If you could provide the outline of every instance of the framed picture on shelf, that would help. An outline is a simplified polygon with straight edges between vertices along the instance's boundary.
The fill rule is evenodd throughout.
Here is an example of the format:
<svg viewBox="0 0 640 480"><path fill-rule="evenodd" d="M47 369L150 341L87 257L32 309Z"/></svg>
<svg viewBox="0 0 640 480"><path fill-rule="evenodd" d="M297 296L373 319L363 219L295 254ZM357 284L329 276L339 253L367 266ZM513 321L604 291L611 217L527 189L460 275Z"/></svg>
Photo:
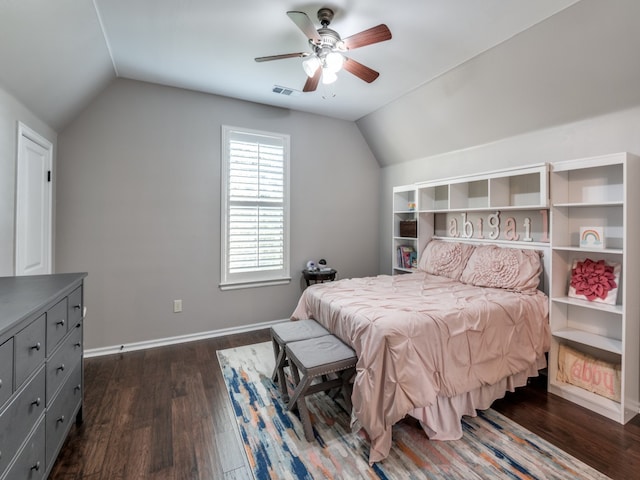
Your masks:
<svg viewBox="0 0 640 480"><path fill-rule="evenodd" d="M585 259L576 259L573 261L570 278L568 296L575 298L612 305L616 305L618 286L619 286L621 266L619 263L608 262L604 260L594 260L587 258Z"/></svg>
<svg viewBox="0 0 640 480"><path fill-rule="evenodd" d="M592 248L605 249L604 227L586 227L580 227L580 241L579 246L582 248Z"/></svg>

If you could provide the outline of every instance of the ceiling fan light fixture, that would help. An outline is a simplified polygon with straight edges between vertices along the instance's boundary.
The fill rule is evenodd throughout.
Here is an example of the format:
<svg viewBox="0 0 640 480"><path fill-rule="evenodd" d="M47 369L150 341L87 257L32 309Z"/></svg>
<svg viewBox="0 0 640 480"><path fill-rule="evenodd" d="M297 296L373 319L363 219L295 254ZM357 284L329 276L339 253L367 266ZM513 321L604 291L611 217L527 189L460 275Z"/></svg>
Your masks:
<svg viewBox="0 0 640 480"><path fill-rule="evenodd" d="M317 28L306 13L301 11L288 11L287 15L307 38L311 52L300 52L258 57L254 60L258 62L294 58L303 58L302 66L305 73L308 77L303 88L302 92L311 92L315 91L320 81L325 85L330 85L337 80L337 72L343 69L367 83L371 83L378 78L380 73L350 58L344 56L340 53L345 52L388 40L393 38L389 29L384 23L349 36L343 40L338 32L329 27L335 14L331 8L324 7L318 10L318 18L322 28Z"/></svg>
<svg viewBox="0 0 640 480"><path fill-rule="evenodd" d="M324 67L322 73L322 83L326 85L334 83L337 79L337 77L336 72L333 71L326 67Z"/></svg>
<svg viewBox="0 0 640 480"><path fill-rule="evenodd" d="M337 52L334 51L327 54L325 58L325 67L331 71L335 73L341 70L343 66L344 62L344 56Z"/></svg>
<svg viewBox="0 0 640 480"><path fill-rule="evenodd" d="M317 56L313 55L302 61L302 65L305 72L308 77L312 78L317 70L321 65L320 59Z"/></svg>

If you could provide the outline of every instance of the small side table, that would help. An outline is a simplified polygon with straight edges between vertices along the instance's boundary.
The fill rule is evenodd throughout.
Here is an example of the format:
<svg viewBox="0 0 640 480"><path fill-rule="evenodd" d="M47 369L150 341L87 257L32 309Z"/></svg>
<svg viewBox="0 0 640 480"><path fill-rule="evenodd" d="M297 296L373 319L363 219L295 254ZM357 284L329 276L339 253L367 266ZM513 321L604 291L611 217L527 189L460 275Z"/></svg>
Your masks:
<svg viewBox="0 0 640 480"><path fill-rule="evenodd" d="M302 272L307 286L317 283L322 283L326 281L334 281L337 273L336 269L324 270L316 270L312 271L305 269Z"/></svg>

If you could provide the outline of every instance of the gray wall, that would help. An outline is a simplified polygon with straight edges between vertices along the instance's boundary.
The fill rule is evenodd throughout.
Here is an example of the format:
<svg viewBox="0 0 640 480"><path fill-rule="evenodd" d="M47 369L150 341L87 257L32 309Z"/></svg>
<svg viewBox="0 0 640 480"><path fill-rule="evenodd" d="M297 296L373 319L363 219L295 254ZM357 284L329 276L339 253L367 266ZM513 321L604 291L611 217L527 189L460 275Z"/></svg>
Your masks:
<svg viewBox="0 0 640 480"><path fill-rule="evenodd" d="M431 81L375 112L356 122L379 162L384 166L410 161L500 140L531 131L572 122L640 104L640 74L638 22L640 18L640 0L583 0Z"/></svg>
<svg viewBox="0 0 640 480"><path fill-rule="evenodd" d="M10 94L0 87L0 276L12 276L15 271L15 211L17 142L18 122L21 122L52 142L54 149L54 156L53 160L55 168L55 151L57 139L56 133L47 125L36 117Z"/></svg>
<svg viewBox="0 0 640 480"><path fill-rule="evenodd" d="M286 318L292 313L302 290L300 272L308 259L326 258L342 277L373 275L378 271L379 166L354 123L188 91L122 79L115 81L58 136L57 252L57 272L87 271L85 346L89 349L239 327ZM222 124L291 134L291 258L293 282L287 285L220 292L220 128ZM183 313L172 313L172 299L183 299Z"/></svg>
<svg viewBox="0 0 640 480"><path fill-rule="evenodd" d="M511 137L500 141L390 166L382 169L381 188L380 227L380 271L388 273L391 267L392 197L392 187L399 185L403 185L421 181L452 177L520 166L574 159L620 152L630 152L640 156L640 106L629 109Z"/></svg>

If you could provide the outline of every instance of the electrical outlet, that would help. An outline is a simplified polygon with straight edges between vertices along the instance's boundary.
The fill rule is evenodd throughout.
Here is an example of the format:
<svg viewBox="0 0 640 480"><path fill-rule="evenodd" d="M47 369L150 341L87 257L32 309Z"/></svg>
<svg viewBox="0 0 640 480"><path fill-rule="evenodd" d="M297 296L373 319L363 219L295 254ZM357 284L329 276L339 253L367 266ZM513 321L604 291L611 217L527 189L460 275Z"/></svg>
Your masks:
<svg viewBox="0 0 640 480"><path fill-rule="evenodd" d="M173 312L176 313L182 312L182 301L181 299L177 299L173 301Z"/></svg>

